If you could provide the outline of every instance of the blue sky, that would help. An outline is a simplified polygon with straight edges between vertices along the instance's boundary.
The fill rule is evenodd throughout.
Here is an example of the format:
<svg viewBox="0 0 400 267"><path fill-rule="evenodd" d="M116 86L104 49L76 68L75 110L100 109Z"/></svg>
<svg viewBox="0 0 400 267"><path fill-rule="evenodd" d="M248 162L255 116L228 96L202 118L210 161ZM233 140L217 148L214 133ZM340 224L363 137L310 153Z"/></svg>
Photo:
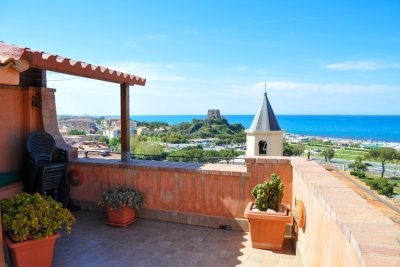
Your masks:
<svg viewBox="0 0 400 267"><path fill-rule="evenodd" d="M0 40L6 42L97 65L108 67L146 78L147 86L132 86L130 91L131 115L173 114L206 114L208 109L220 109L222 114L254 114L261 103L266 82L268 96L276 114L379 114L400 115L400 1L373 0L333 1L291 1L251 0L243 1L213 0L191 1L177 0L85 1L77 0L61 1L1 0ZM56 88L56 105L59 114L80 115L84 114L101 115L119 114L119 85L115 84L53 73L48 73L48 87Z"/></svg>

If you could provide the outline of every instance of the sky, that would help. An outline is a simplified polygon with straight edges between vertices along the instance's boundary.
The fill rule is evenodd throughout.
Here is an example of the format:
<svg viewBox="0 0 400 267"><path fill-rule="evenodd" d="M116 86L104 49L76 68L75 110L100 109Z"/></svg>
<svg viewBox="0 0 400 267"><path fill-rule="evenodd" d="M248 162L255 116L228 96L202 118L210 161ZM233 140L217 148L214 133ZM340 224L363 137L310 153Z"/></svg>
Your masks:
<svg viewBox="0 0 400 267"><path fill-rule="evenodd" d="M353 115L400 115L400 1L376 0L279 1L265 0L185 0L112 0L68 0L51 1L39 0L0 0L0 41L50 53L146 78L146 86L130 86L130 114L138 115L206 114L208 109L220 109L222 115L256 113L266 91L275 113L279 115L316 114ZM56 105L58 114L82 115L120 115L119 85L106 82L48 72L47 77L47 86L56 89Z"/></svg>

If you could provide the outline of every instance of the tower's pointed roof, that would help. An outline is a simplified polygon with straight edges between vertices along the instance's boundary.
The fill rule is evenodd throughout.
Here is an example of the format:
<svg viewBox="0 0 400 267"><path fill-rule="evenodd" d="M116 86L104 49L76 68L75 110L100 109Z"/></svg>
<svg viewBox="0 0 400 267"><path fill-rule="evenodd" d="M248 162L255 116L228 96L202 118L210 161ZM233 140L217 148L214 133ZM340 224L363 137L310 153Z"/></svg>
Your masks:
<svg viewBox="0 0 400 267"><path fill-rule="evenodd" d="M279 125L271 105L268 99L267 94L265 91L263 101L260 107L253 120L249 130L252 131L281 131L281 129Z"/></svg>

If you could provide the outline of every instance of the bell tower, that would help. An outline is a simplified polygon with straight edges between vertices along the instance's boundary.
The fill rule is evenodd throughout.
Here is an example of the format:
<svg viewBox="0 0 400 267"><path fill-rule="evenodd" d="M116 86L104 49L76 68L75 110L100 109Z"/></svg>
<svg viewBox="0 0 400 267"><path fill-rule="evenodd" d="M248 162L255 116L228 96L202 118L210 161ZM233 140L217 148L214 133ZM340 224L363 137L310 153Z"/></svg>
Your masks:
<svg viewBox="0 0 400 267"><path fill-rule="evenodd" d="M264 96L262 103L251 124L250 129L245 130L246 134L246 143L247 147L246 152L246 156L283 156L283 141L284 131L282 131L279 125L271 105L265 91Z"/></svg>

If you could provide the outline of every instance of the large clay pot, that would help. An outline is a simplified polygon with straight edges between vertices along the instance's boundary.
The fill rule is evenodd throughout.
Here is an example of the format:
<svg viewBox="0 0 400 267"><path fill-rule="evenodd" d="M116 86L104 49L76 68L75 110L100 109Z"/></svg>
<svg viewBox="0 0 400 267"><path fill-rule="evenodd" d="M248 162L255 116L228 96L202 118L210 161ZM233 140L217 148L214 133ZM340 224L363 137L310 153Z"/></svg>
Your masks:
<svg viewBox="0 0 400 267"><path fill-rule="evenodd" d="M12 266L17 267L51 267L52 263L54 248L56 239L60 237L60 233L55 233L54 235L38 240L32 239L24 241L14 242L9 238L7 234L5 236L5 240L9 250L12 262Z"/></svg>
<svg viewBox="0 0 400 267"><path fill-rule="evenodd" d="M106 206L107 217L107 221L106 223L113 226L125 227L132 223L136 221L136 209L127 207L125 206L115 209L114 209L110 206Z"/></svg>
<svg viewBox="0 0 400 267"><path fill-rule="evenodd" d="M290 222L291 218L290 205L284 203L282 212L270 212L255 210L253 208L254 202L249 202L245 210L244 216L248 219L252 245L253 248L257 248L273 250L282 250L285 235L286 225Z"/></svg>

